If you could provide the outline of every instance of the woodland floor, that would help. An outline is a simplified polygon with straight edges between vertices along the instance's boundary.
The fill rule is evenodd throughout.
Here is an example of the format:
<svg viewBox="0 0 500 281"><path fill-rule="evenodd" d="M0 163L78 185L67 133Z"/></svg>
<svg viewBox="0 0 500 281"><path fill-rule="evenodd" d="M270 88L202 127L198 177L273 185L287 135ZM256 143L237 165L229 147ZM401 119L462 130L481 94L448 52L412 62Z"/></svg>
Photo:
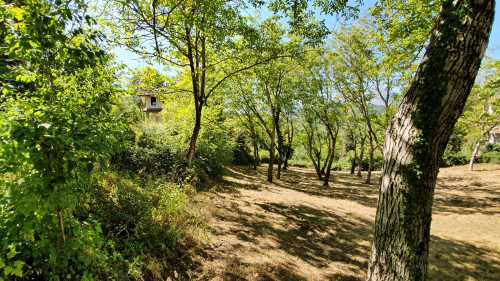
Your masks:
<svg viewBox="0 0 500 281"><path fill-rule="evenodd" d="M282 178L271 185L265 181L267 165L263 165L256 171L249 167L232 167L228 176L209 190L197 194L193 202L200 211L200 218L208 229L209 248L196 259L199 268L193 273L198 280L364 280L370 251L377 198L377 186L379 173L375 173L371 186L364 184L364 178L359 178L346 172L334 172L331 187L325 188L316 178L314 169L291 168L283 173ZM431 232L428 280L500 280L500 165L478 164L473 172L467 171L467 166L461 166L441 169L435 194Z"/></svg>

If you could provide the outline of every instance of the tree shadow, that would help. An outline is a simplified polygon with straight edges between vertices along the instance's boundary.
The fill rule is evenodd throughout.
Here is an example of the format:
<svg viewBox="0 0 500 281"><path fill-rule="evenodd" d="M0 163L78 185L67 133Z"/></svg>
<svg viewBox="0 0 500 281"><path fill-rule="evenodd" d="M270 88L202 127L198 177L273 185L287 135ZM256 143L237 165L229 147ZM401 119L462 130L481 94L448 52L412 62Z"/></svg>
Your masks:
<svg viewBox="0 0 500 281"><path fill-rule="evenodd" d="M234 167L229 177L242 177L243 182L238 182L231 179L227 179L228 191L227 202L214 213L215 220L231 224L222 230L219 225L211 225L212 232L222 236L229 235L234 239L230 246L213 248L210 259L223 260L222 272L214 273L215 276L222 276L224 280L363 280L367 269L374 224L371 220L354 215L302 204L291 204L271 202L243 201L233 193L241 189L255 189L265 184L264 179L259 179L256 171L248 167ZM500 280L500 252L484 247L479 248L466 242L431 236L428 280ZM368 207L376 207L377 194L376 185L362 185L363 179L344 173L335 173L334 187L323 187L313 170L293 168L283 172L282 180L276 181L274 185L312 195L352 201ZM477 198L450 194L446 190L452 188L459 188L461 192L481 192L493 195L497 192L481 186L445 186L441 183L442 194L437 194L434 212L451 212L461 214L472 212L488 213L490 209L498 205L499 199L491 198L485 201ZM322 270L322 278L308 277L291 261L290 257L310 266ZM247 262L244 253L251 253L263 261ZM333 271L329 267L333 264L343 270ZM379 177L375 175L373 181L378 183ZM470 209L461 212L460 208ZM499 211L490 211L493 215ZM267 167L260 167L260 172ZM456 178L457 183L463 179ZM217 190L224 193L225 189ZM213 196L221 197L220 193ZM267 246L262 246L263 240Z"/></svg>
<svg viewBox="0 0 500 281"><path fill-rule="evenodd" d="M214 215L219 221L231 221L230 233L239 240L228 249L215 251L217 255L230 255L231 257L226 263L223 275L230 280L315 280L299 274L293 264L279 263L267 263L261 266L247 265L243 262L244 256L233 255L245 242L255 245L266 241L275 246L268 246L267 250L283 252L300 260L300 264L305 264L317 268L328 268L331 263L343 264L351 270L339 273L331 273L333 280L360 280L368 266L365 258L369 256L371 236L373 222L355 216L343 217L332 211L320 210L303 205L289 205L274 203L255 203L252 207L257 213L244 211L244 204L232 202L224 208L219 208L218 213ZM214 225L212 231L224 235L218 230L219 226ZM243 271L240 266L251 268ZM279 218L278 224L273 218ZM265 255L264 251L259 253L259 255ZM253 278L253 274L258 277Z"/></svg>
<svg viewBox="0 0 500 281"><path fill-rule="evenodd" d="M433 213L473 214L480 213L490 215L500 214L500 188L499 183L476 180L471 181L471 179L460 177L445 177L438 180L436 186L436 190L434 200Z"/></svg>
<svg viewBox="0 0 500 281"><path fill-rule="evenodd" d="M486 281L500 280L500 252L484 247L479 248L471 244L461 241L451 240L432 235L430 243L430 249L428 275L428 280L445 281L479 280Z"/></svg>
<svg viewBox="0 0 500 281"><path fill-rule="evenodd" d="M332 171L330 182L328 187L323 186L323 181L318 180L315 172L311 169L300 169L292 168L284 172L280 181L276 181L275 184L284 188L290 189L306 193L312 195L352 201L367 207L376 208L378 193L377 183L380 181L379 173L373 172L371 184L365 184L365 178L343 172Z"/></svg>

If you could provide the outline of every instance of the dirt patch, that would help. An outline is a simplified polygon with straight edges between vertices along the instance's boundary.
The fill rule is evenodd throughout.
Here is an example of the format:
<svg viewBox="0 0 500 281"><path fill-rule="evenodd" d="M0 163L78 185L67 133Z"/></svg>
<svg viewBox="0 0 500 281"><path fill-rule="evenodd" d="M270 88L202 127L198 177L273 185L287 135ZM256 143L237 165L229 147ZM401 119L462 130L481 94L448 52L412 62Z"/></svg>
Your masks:
<svg viewBox="0 0 500 281"><path fill-rule="evenodd" d="M200 215L207 225L210 241L204 256L199 257L200 267L192 274L200 280L361 280L365 278L372 236L377 197L377 186L379 173L375 173L372 186L364 184L364 179L344 172L334 172L331 187L323 187L321 182L317 180L313 169L291 168L283 173L282 178L271 185L265 181L266 166L261 166L257 171L247 167L233 167L230 174L208 192L201 192L194 199L194 206L200 209ZM468 172L466 166L443 168L439 174L435 197L429 265L429 280L500 280L500 200L500 165L477 165L475 172Z"/></svg>

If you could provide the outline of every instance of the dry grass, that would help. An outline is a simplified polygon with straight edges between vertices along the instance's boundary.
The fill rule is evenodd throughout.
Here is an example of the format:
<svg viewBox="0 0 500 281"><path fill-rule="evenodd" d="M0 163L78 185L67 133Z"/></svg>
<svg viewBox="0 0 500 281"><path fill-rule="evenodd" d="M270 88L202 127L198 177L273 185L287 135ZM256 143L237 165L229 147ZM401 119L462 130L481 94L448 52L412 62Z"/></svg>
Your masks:
<svg viewBox="0 0 500 281"><path fill-rule="evenodd" d="M365 278L370 248L377 197L377 184L366 185L361 178L342 172L334 172L334 183L328 188L322 187L312 169L292 168L284 173L281 180L271 184L265 182L266 165L255 171L248 167L234 167L224 181L216 184L210 191L199 193L194 200L194 207L200 209L201 219L206 222L210 236L205 255L197 257L198 268L193 274L199 280L361 280ZM465 166L441 169L435 196L428 280L500 280L500 165L477 165L477 171L468 172ZM372 182L378 183L377 172Z"/></svg>

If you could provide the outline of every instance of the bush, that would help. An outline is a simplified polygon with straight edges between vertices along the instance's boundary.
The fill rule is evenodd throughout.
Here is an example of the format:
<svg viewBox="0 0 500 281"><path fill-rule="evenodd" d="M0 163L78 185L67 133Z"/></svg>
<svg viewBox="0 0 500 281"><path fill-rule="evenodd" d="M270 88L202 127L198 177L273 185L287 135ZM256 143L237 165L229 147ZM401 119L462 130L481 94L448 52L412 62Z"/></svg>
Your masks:
<svg viewBox="0 0 500 281"><path fill-rule="evenodd" d="M350 169L352 164L352 161L354 157L354 152L350 151L344 156L333 162L332 169L335 168L336 170L343 169ZM383 156L379 154L374 154L373 165L372 170L379 170L382 168L383 162ZM369 158L364 155L362 165L362 171L367 171L369 168ZM356 170L358 166L358 163L356 163Z"/></svg>
<svg viewBox="0 0 500 281"><path fill-rule="evenodd" d="M145 177L150 176L154 178L162 177L168 175L177 181L182 181L195 176L201 180L205 180L209 178L216 178L222 175L226 172L225 166L231 163L232 155L232 150L224 131L216 127L208 127L203 130L198 138L196 152L193 159L191 167L186 168L186 153L188 145L188 138L164 127L161 123L138 128L136 134L128 144L127 149L123 152L114 156L112 163L121 170L127 170L138 174Z"/></svg>
<svg viewBox="0 0 500 281"><path fill-rule="evenodd" d="M476 162L479 163L500 163L500 153L494 150L492 151L486 151L481 154L481 156L477 157Z"/></svg>
<svg viewBox="0 0 500 281"><path fill-rule="evenodd" d="M107 172L99 177L95 177L86 189L87 198L79 202L75 211L81 221L85 221L91 219L99 222L103 237L108 238L108 244L112 245L113 255L121 258L122 266L126 269L118 279L136 276L161 276L165 280L172 271L171 264L179 264L178 259L186 247L191 248L195 246L191 241L197 241L190 233L197 223L187 212L186 207L187 197L184 193L183 185L177 185L162 179L154 180L150 178L146 179L116 172ZM159 268L151 268L147 266L151 263L160 264Z"/></svg>
<svg viewBox="0 0 500 281"><path fill-rule="evenodd" d="M247 144L245 135L241 134L240 136L239 134L235 140L235 143L232 149L232 163L238 165L245 165L252 164L253 162L253 157L251 156L250 149Z"/></svg>
<svg viewBox="0 0 500 281"><path fill-rule="evenodd" d="M469 161L467 157L459 153L450 151L448 148L443 155L442 164L443 167L455 166L456 165L464 165L468 163Z"/></svg>
<svg viewBox="0 0 500 281"><path fill-rule="evenodd" d="M198 177L201 181L211 178L219 178L227 172L226 166L230 164L232 160L232 149L228 139L227 133L222 128L216 127L211 127L207 126L202 132L197 143L197 149L192 164L192 170L193 175Z"/></svg>
<svg viewBox="0 0 500 281"><path fill-rule="evenodd" d="M485 147L485 152L500 152L500 144L497 144L487 143Z"/></svg>

